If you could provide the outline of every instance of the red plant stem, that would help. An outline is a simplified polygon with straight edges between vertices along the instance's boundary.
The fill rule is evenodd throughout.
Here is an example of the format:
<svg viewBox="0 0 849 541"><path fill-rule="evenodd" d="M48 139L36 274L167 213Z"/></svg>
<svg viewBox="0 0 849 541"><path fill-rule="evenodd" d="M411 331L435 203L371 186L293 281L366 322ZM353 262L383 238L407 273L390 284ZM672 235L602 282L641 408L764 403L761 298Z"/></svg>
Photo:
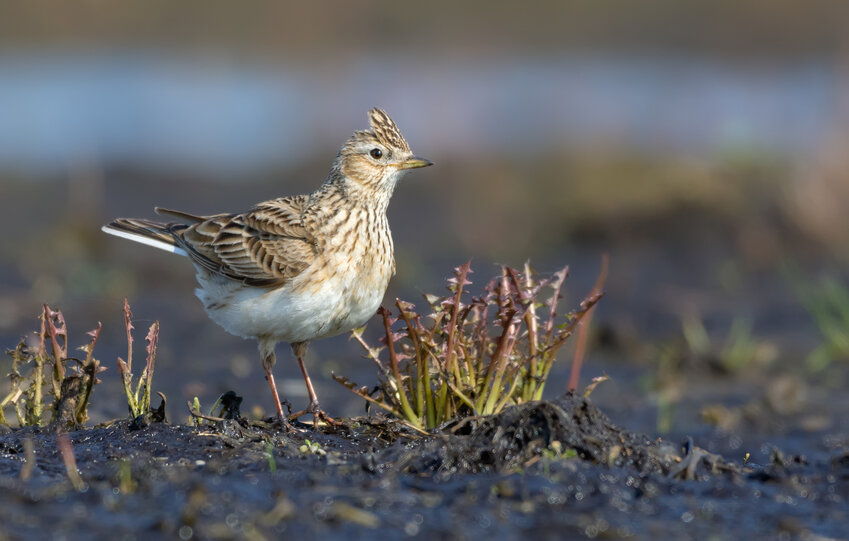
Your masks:
<svg viewBox="0 0 849 541"><path fill-rule="evenodd" d="M132 366L132 349L133 339L132 332L133 328L132 321L132 313L127 299L125 297L123 310L127 337L127 342L128 350L126 364L128 372L131 376Z"/></svg>
<svg viewBox="0 0 849 541"><path fill-rule="evenodd" d="M421 350L415 326L409 317L409 315L404 309L400 300L396 298L396 306L398 307L400 316L407 328L407 334L412 343L417 367L421 371L423 366L423 359L421 354ZM420 378L422 373L420 372Z"/></svg>
<svg viewBox="0 0 849 541"><path fill-rule="evenodd" d="M416 413L412 409L408 401L406 391L403 384L403 380L399 368L399 364L396 353L394 349L394 344L389 316L389 311L382 307L379 312L382 317L387 340L386 341L387 348L389 352L391 369L396 382L396 386L403 412L408 418L407 420L417 425L419 425Z"/></svg>
<svg viewBox="0 0 849 541"><path fill-rule="evenodd" d="M424 411L426 414L428 427L431 425L432 419L431 411L432 407L432 396L430 390L430 383L427 365L427 359L423 358L422 354L422 350L418 336L417 328L410 319L400 300L396 298L396 306L398 307L400 316L407 328L407 335L412 343L415 354L415 358L417 370L416 390L414 395L416 399L416 408L419 415Z"/></svg>
<svg viewBox="0 0 849 541"><path fill-rule="evenodd" d="M487 368L480 397L487 397L479 403L485 412L490 412L497 399L497 394L500 387L506 364L514 345L517 332L517 324L514 320L516 310L508 308L510 289L507 267L502 267L502 277L498 287L499 314L503 319L504 327L495 351Z"/></svg>
<svg viewBox="0 0 849 541"><path fill-rule="evenodd" d="M486 352L486 345L488 341L488 329L487 327L489 306L495 294L496 286L496 281L493 279L486 285L484 290L486 294L481 299L482 303L479 308L478 321L475 326L474 333L477 356L473 363L477 366L482 366Z"/></svg>
<svg viewBox="0 0 849 541"><path fill-rule="evenodd" d="M530 361L530 374L535 377L537 374L537 361L538 349L537 345L538 335L538 325L536 311L533 298L529 298L525 317L528 330L529 357ZM526 261L524 269L526 282L525 285L529 291L533 286L530 264ZM517 285L517 289L521 292L521 288ZM527 291L523 293L527 296Z"/></svg>
<svg viewBox="0 0 849 541"><path fill-rule="evenodd" d="M44 310L41 317L41 331L39 337L40 338L38 354L42 356L46 357L47 354L46 349L47 325L47 315L46 310Z"/></svg>
<svg viewBox="0 0 849 541"><path fill-rule="evenodd" d="M62 314L51 309L45 303L44 309L54 353L54 357L57 361L64 360L67 355L67 333ZM53 315L57 315L57 320L60 324L58 330L53 321ZM58 336L63 336L63 346L60 346L58 342Z"/></svg>
<svg viewBox="0 0 849 541"><path fill-rule="evenodd" d="M576 392L580 376L580 373L585 355L587 346L589 329L595 307L595 303L582 319L578 334L574 356L569 380L567 390ZM602 256L601 269L594 286L591 292L591 296L595 296L600 295L607 277L609 261L609 255L605 252Z"/></svg>
<svg viewBox="0 0 849 541"><path fill-rule="evenodd" d="M64 348L59 345L57 338L66 329L57 330L53 320L53 315L57 313L50 309L48 305L44 303L44 316L47 322L47 331L50 337L52 345L54 358L54 362L55 382L61 382L64 378L65 369L64 362L67 355L67 336L65 333L65 346ZM59 319L60 323L64 323L64 319L59 311Z"/></svg>
<svg viewBox="0 0 849 541"><path fill-rule="evenodd" d="M498 395L506 368L508 360L515 344L518 327L517 323L513 322L511 316L511 321L505 329L498 344L496 354L493 358L492 364L496 366L493 380L488 389L489 394L485 403L484 408L484 413L490 413L494 412L492 408L497 403Z"/></svg>
<svg viewBox="0 0 849 541"><path fill-rule="evenodd" d="M504 322L503 329L495 350L492 355L490 361L487 365L484 375L484 381L482 382L484 393L487 384L491 378L498 360L506 342L507 335L509 331L509 322ZM504 295L505 281L502 276L495 287L495 301L499 308L497 316L498 318L502 311L505 307L503 303Z"/></svg>
<svg viewBox="0 0 849 541"><path fill-rule="evenodd" d="M390 366L396 379L400 384L401 378L398 366L398 362L396 353L394 350L394 341L393 341L391 328L389 320L389 314L388 310L382 309L381 314L383 321L387 340L386 343L390 358Z"/></svg>
<svg viewBox="0 0 849 541"><path fill-rule="evenodd" d="M88 347L87 356L84 364L88 365L91 361L93 355L93 351L102 330L102 323L98 322L98 327L88 334L93 337Z"/></svg>
<svg viewBox="0 0 849 541"><path fill-rule="evenodd" d="M524 377L522 395L523 399L529 399L532 384L538 376L537 358L538 354L538 328L533 290L534 285L532 280L530 264L526 261L524 267L524 285L513 268L507 269L521 303L525 311L523 317L527 331L528 352L526 377Z"/></svg>
<svg viewBox="0 0 849 541"><path fill-rule="evenodd" d="M546 326L546 332L545 341L546 347L550 345L554 329L554 323L558 301L560 298L560 292L563 284L569 273L569 267L568 265L555 274L554 291L550 300L550 306L549 317Z"/></svg>
<svg viewBox="0 0 849 541"><path fill-rule="evenodd" d="M454 343L454 338L459 310L460 310L460 303L463 286L466 281L471 261L467 261L466 263L458 268L455 275L457 279L457 288L454 299L454 303L448 330L448 336L446 346L446 360L448 364L449 374L453 371L459 384L460 379L459 368L454 360L454 353L453 349Z"/></svg>
<svg viewBox="0 0 849 541"><path fill-rule="evenodd" d="M159 322L155 321L150 328L146 340L148 344L146 350L147 351L146 364L139 381L139 386L144 388L141 411L146 412L150 406L150 395L155 363L159 329Z"/></svg>

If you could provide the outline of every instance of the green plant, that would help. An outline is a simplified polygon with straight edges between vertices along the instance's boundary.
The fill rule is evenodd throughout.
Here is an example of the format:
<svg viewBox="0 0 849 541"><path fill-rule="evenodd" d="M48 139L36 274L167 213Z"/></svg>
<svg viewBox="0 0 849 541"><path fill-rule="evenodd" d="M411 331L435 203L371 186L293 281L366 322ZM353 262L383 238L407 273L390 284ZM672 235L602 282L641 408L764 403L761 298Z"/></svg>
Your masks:
<svg viewBox="0 0 849 541"><path fill-rule="evenodd" d="M132 471L132 464L130 458L123 458L119 460L118 467L118 489L122 495L128 495L134 493L138 486L138 482L133 478Z"/></svg>
<svg viewBox="0 0 849 541"><path fill-rule="evenodd" d="M546 476L550 475L550 467L552 463L563 460L567 460L575 458L578 456L577 450L573 448L564 448L561 442L557 440L553 440L547 448L543 449L541 456L543 472Z"/></svg>
<svg viewBox="0 0 849 541"><path fill-rule="evenodd" d="M8 375L12 389L0 403L0 424L7 424L3 408L11 404L16 414L19 426L44 426L44 386L53 397L50 407L53 422L68 425L83 425L88 418L87 410L94 385L101 382L96 375L105 370L93 356L93 351L103 326L99 322L96 329L87 333L91 338L89 343L79 348L87 356L82 360L68 356L68 334L65 319L61 311L55 311L45 304L40 317L41 325L37 344L33 349L22 339L15 349L7 351L12 359L12 372ZM68 366L68 361L72 361L74 365Z"/></svg>
<svg viewBox="0 0 849 541"><path fill-rule="evenodd" d="M269 440L265 440L265 450L266 456L268 463L270 473L275 473L277 470L276 462L274 454L274 444Z"/></svg>
<svg viewBox="0 0 849 541"><path fill-rule="evenodd" d="M132 314L127 299L125 299L123 309L127 337L128 351L126 361L119 357L117 362L127 400L128 407L131 417L135 418L150 411L151 384L154 370L159 329L159 322L155 321L150 327L146 339L147 343L146 350L146 364L133 391L132 382L133 339L132 332L134 328L132 322Z"/></svg>
<svg viewBox="0 0 849 541"><path fill-rule="evenodd" d="M299 451L303 454L311 454L319 456L326 456L327 452L324 450L319 442L313 442L308 439L306 439L303 444L299 447Z"/></svg>
<svg viewBox="0 0 849 541"><path fill-rule="evenodd" d="M334 379L365 399L420 429L436 427L449 420L466 415L484 415L499 412L507 405L540 399L557 352L588 312L602 296L601 292L592 293L581 302L579 308L558 321L557 308L562 286L568 274L568 266L541 280L526 263L523 272L502 265L500 274L487 284L480 295L467 300L465 286L469 285L470 261L455 269L454 277L448 280L449 296L424 295L431 311L425 316L417 312L413 304L396 299L397 316L382 307L379 311L383 327L382 347L370 347L362 336L363 328L352 331L352 337L359 342L378 369L378 396L344 378L333 375ZM538 299L547 288L551 292L542 303ZM380 357L384 349L388 355L388 363Z"/></svg>

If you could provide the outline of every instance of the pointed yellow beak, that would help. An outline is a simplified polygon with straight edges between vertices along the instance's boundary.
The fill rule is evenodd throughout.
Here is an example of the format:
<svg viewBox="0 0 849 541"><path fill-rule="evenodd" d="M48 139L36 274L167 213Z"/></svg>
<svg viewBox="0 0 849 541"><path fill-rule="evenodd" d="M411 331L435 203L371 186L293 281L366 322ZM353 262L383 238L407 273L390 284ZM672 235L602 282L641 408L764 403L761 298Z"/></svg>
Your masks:
<svg viewBox="0 0 849 541"><path fill-rule="evenodd" d="M399 164L399 169L410 169L426 167L434 164L429 160L417 157L413 157Z"/></svg>

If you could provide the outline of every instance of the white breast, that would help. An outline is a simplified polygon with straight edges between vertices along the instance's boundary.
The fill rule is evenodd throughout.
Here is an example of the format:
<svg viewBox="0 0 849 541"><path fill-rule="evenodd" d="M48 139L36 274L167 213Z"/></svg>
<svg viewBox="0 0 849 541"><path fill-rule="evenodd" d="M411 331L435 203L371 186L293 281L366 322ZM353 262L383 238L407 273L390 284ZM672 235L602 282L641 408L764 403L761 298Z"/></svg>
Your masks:
<svg viewBox="0 0 849 541"><path fill-rule="evenodd" d="M307 268L300 276L284 286L272 289L252 287L199 269L197 278L201 286L195 293L203 303L210 318L230 333L246 338L270 338L277 341L302 342L340 334L362 325L374 315L382 300L392 271L391 264L363 258L355 266L359 272L354 272L340 261L333 262L327 267L335 267L336 272L327 272L323 280L313 280L308 284L311 268Z"/></svg>

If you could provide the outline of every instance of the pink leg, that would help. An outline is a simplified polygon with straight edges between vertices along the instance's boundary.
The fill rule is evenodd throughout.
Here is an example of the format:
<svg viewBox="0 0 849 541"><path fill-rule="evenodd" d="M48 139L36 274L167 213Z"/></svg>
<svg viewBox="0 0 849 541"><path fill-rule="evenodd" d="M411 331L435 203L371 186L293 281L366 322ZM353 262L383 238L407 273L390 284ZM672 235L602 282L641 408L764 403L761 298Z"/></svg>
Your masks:
<svg viewBox="0 0 849 541"><path fill-rule="evenodd" d="M276 357L274 351L275 344L272 342L260 341L260 347L261 359L266 378L272 391L273 397L277 412L278 418L286 425L287 419L283 412L272 369L276 361Z"/></svg>
<svg viewBox="0 0 849 541"><path fill-rule="evenodd" d="M340 424L325 413L321 408L316 394L302 357L305 355L308 343L306 342L291 343L292 350L298 361L307 389L309 397L309 404L307 409L297 412L289 417L293 420L305 414L310 413L314 414L314 424L316 426L319 418L330 424Z"/></svg>

